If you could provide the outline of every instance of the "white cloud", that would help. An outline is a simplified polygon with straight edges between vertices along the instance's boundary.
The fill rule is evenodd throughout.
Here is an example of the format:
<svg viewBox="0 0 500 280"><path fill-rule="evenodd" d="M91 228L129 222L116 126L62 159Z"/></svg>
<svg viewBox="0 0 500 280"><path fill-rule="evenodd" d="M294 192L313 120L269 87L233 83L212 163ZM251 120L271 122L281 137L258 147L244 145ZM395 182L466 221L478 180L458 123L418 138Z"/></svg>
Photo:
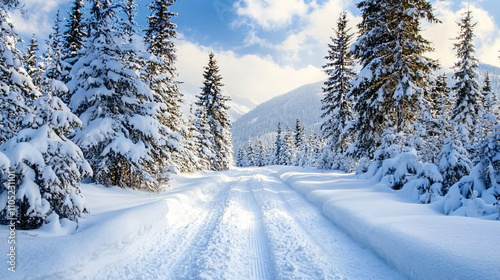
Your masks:
<svg viewBox="0 0 500 280"><path fill-rule="evenodd" d="M434 4L436 18L437 17L443 22L439 24L424 25L425 29L423 33L425 38L429 39L433 44L436 50L428 56L439 60L443 66L447 68L452 67L457 60L456 53L453 49L453 46L457 41L453 39L459 35L459 28L457 23L467 10L466 2L462 2L462 7L458 10L452 10L452 4L448 1L439 1ZM497 57L500 49L500 29L495 23L495 19L491 13L478 6L471 5L470 8L472 12L474 22L477 22L474 32L475 36L476 56L481 62L493 65L500 67L500 61Z"/></svg>
<svg viewBox="0 0 500 280"><path fill-rule="evenodd" d="M302 85L326 79L321 69L312 66L308 66L300 69L285 66L281 66L273 61L271 57L262 57L255 55L247 55L239 56L231 51L215 51L215 55L220 67L223 80L225 93L230 96L247 98L257 103L261 103L281 94L285 93ZM185 41L178 42L178 56L177 67L180 75L179 79L183 82L182 88L188 95L192 96L199 93L202 82L203 67L208 63L208 55L211 49L207 47L201 46Z"/></svg>
<svg viewBox="0 0 500 280"><path fill-rule="evenodd" d="M302 16L306 14L310 6L303 1L305 0L240 0L235 5L237 14L240 16L246 17L263 28L267 30L282 27L290 24L295 16Z"/></svg>
<svg viewBox="0 0 500 280"><path fill-rule="evenodd" d="M54 21L54 17L50 16L59 5L63 3L67 3L67 0L26 0L22 9L18 9L10 13L11 18L14 23L16 31L21 35L28 36L34 33L40 38L46 38L49 33L52 32L52 28ZM63 11L61 11L61 17L65 16Z"/></svg>

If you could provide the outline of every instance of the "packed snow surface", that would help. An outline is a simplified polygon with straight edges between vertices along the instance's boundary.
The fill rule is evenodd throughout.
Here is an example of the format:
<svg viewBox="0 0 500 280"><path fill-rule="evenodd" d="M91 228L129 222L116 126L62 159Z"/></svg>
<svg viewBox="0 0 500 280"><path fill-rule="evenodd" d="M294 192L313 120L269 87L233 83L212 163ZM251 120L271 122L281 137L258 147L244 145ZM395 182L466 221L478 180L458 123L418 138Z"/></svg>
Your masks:
<svg viewBox="0 0 500 280"><path fill-rule="evenodd" d="M349 174L330 173L293 167L240 168L228 171L179 176L160 195L89 184L81 185L91 213L75 228L75 223L55 220L40 229L29 231L17 231L17 264L15 273L8 271L6 265L0 272L0 279L404 279L497 279L500 275L500 236L500 222L473 218L444 216L429 206L407 202L396 193L374 189L370 181L360 180ZM1 252L8 252L7 241L0 244ZM8 236L8 228L1 227L0 236Z"/></svg>

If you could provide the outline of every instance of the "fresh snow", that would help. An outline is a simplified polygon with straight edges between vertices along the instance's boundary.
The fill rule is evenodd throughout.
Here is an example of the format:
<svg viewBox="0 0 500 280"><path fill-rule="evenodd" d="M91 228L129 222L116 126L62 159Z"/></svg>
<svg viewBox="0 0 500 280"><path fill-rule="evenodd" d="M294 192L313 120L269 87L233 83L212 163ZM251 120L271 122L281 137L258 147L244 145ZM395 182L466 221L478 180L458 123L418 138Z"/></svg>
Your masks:
<svg viewBox="0 0 500 280"><path fill-rule="evenodd" d="M272 166L263 168L250 168L176 176L170 187L157 194L91 184L82 184L82 191L87 201L90 214L77 225L63 218L59 223L57 217L47 217L51 222L36 230L18 231L16 236L18 262L15 273L0 269L0 279L264 279L406 279L496 279L500 273L500 267L497 262L500 256L500 224L496 221L443 215L431 206L408 201L397 192L375 190L372 182L355 178L355 174L327 173L311 169ZM1 242L1 252L7 252L7 242ZM2 226L0 235L8 236L8 229Z"/></svg>

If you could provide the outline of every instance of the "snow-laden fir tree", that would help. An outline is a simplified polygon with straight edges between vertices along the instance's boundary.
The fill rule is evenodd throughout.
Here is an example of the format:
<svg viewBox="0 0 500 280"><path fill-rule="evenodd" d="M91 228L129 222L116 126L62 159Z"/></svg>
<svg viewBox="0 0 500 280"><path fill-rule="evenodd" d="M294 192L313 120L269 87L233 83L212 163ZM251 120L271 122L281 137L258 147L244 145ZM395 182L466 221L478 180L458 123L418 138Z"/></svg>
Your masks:
<svg viewBox="0 0 500 280"><path fill-rule="evenodd" d="M61 25L62 21L60 17L59 9L56 14L56 17L54 22L53 31L46 42L47 48L44 58L44 65L45 69L44 73L45 77L51 79L62 80L63 74L62 57L63 59L63 48L64 42L63 35L61 29Z"/></svg>
<svg viewBox="0 0 500 280"><path fill-rule="evenodd" d="M29 77L24 68L23 58L20 51L17 49L16 44L21 41L14 29L13 25L8 16L6 9L10 9L14 8L18 5L18 1L9 1L3 0L0 4L0 144L15 136L21 127L20 123L29 110L26 103L30 104L32 99L40 94Z"/></svg>
<svg viewBox="0 0 500 280"><path fill-rule="evenodd" d="M261 139L258 139L254 147L254 165L260 167L267 165L266 158L267 150L265 146L263 144Z"/></svg>
<svg viewBox="0 0 500 280"><path fill-rule="evenodd" d="M31 77L33 82L35 86L39 86L41 82L42 76L42 68L40 64L40 58L38 54L39 49L39 45L36 38L35 34L32 34L28 48L24 58L25 66L27 73Z"/></svg>
<svg viewBox="0 0 500 280"><path fill-rule="evenodd" d="M364 156L373 157L374 150L381 144L381 136L389 120L395 128L395 131L407 136L411 134L413 129L413 123L421 117L423 106L423 96L430 86L428 76L437 66L436 62L423 55L428 52L433 50L428 41L421 36L421 20L426 20L430 22L438 22L433 14L432 7L428 1L421 0L413 1L406 0L402 1L393 0L389 1L368 0L357 3L362 12L362 22L358 25L360 35L351 49L363 68L354 80L349 96L355 102L354 109L357 115L354 128L358 133L352 153L359 158Z"/></svg>
<svg viewBox="0 0 500 280"><path fill-rule="evenodd" d="M210 170L223 170L227 169L233 164L233 160L232 156L233 152L230 129L231 125L227 111L229 108L227 104L230 98L222 94L222 77L219 72L219 67L212 51L209 55L209 61L203 74L204 80L201 94L197 95L198 99L196 103L198 107L196 116L199 118L206 118L206 124L208 128L208 138L212 141L211 149Z"/></svg>
<svg viewBox="0 0 500 280"><path fill-rule="evenodd" d="M463 177L469 175L472 164L469 158L469 154L465 147L467 141L464 137L467 129L464 124L454 124L454 128L450 136L444 140L444 144L441 150L440 155L439 169L443 177L443 194L446 194L451 186L457 182Z"/></svg>
<svg viewBox="0 0 500 280"><path fill-rule="evenodd" d="M343 154L349 143L349 139L348 129L353 120L352 105L347 95L351 87L351 80L355 74L352 69L354 62L351 52L349 50L353 36L347 26L348 22L346 12L342 12L337 22L337 28L335 29L336 37L331 37L332 42L329 46L328 55L324 58L328 61L323 67L328 76L328 80L324 84L323 91L325 95L322 101L322 117L324 121L321 128L324 137L328 139L330 152L337 154Z"/></svg>
<svg viewBox="0 0 500 280"><path fill-rule="evenodd" d="M77 221L87 211L85 203L79 187L82 178L93 173L81 150L71 141L65 137L73 131L74 127L80 126L81 122L58 97L53 96L49 93L37 99L34 104L33 112L28 114L23 121L23 128L17 135L6 142L0 148L10 159L11 168L16 174L15 185L16 191L17 223L19 229L31 229L40 227L51 215L58 219L66 218L73 221ZM0 212L2 222L5 222L6 211ZM2 209L4 205L0 205Z"/></svg>
<svg viewBox="0 0 500 280"><path fill-rule="evenodd" d="M192 106L191 105L189 112L188 118L183 122L184 124L181 129L181 132L183 140L183 152L188 156L182 161L177 163L178 168L180 172L185 173L189 173L194 171L206 169L207 163L203 159L199 157L199 144L198 140L201 138L197 129L195 125L196 122Z"/></svg>
<svg viewBox="0 0 500 280"><path fill-rule="evenodd" d="M283 157L284 149L284 138L282 134L281 123L278 123L276 140L274 146L274 153L273 164L278 165L283 165L284 163Z"/></svg>
<svg viewBox="0 0 500 280"><path fill-rule="evenodd" d="M244 163L245 159L245 149L244 149L240 147L239 149L238 147L238 151L236 155L235 161L235 165L239 167L245 167Z"/></svg>
<svg viewBox="0 0 500 280"><path fill-rule="evenodd" d="M304 133L304 129L299 119L296 119L296 123L294 133L294 144L297 149L301 147L304 141L304 137L305 137Z"/></svg>
<svg viewBox="0 0 500 280"><path fill-rule="evenodd" d="M66 30L63 35L64 39L64 58L63 58L66 64L64 64L65 68L65 76L63 80L65 82L71 78L68 76L72 66L78 59L79 55L79 51L85 47L85 43L86 37L88 32L87 27L84 22L84 16L82 10L84 7L84 0L74 0L69 15L66 26Z"/></svg>
<svg viewBox="0 0 500 280"><path fill-rule="evenodd" d="M248 140L250 141L248 141L245 153L245 157L244 166L248 167L253 166L257 166L255 162L255 150L251 139Z"/></svg>
<svg viewBox="0 0 500 280"><path fill-rule="evenodd" d="M157 102L147 84L142 82L137 72L129 68L130 64L127 59L129 38L119 24L120 20L117 14L119 6L115 0L93 0L89 24L90 37L84 51L71 70L72 80L67 84L73 93L70 106L80 117L83 123L83 128L75 133L74 140L82 149L94 172L94 180L107 186L112 185L157 191L164 174L165 160L169 158L169 153L164 148L168 141L162 132L168 130L159 120L161 113L165 111L165 105Z"/></svg>
<svg viewBox="0 0 500 280"><path fill-rule="evenodd" d="M481 101L481 92L478 80L478 60L474 57L475 49L473 41L474 37L474 28L477 23L473 23L472 12L468 10L458 24L460 28L460 32L457 38L458 42L454 46L458 59L454 66L455 72L453 77L457 82L452 88L455 94L456 100L450 115L451 120L457 124L465 126L464 137L471 141L476 141L476 129L480 120L480 115L482 110Z"/></svg>
<svg viewBox="0 0 500 280"><path fill-rule="evenodd" d="M148 50L153 56L148 62L142 73L143 80L146 82L153 92L156 102L162 103L166 105L166 110L162 112L161 123L169 128L170 132L168 136L170 145L167 147L172 155L172 164L179 166L181 162L188 160L189 153L183 152L182 143L182 137L179 124L183 122L183 118L181 110L183 96L179 89L179 84L176 80L178 74L175 66L176 58L176 48L173 40L177 37L177 26L171 21L177 14L171 11L171 7L175 2L175 0L154 0L148 6L151 12L148 18L148 26L146 30L144 39Z"/></svg>
<svg viewBox="0 0 500 280"><path fill-rule="evenodd" d="M284 132L283 140L282 153L282 165L290 166L293 165L294 159L295 159L296 149L294 142L294 135L289 127L288 126Z"/></svg>

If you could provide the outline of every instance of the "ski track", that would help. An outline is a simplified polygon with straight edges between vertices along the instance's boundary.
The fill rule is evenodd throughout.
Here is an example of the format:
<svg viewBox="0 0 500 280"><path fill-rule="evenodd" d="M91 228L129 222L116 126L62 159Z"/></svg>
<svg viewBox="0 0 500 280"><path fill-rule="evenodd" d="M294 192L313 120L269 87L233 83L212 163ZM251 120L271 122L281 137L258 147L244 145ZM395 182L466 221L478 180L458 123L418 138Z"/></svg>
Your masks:
<svg viewBox="0 0 500 280"><path fill-rule="evenodd" d="M311 204L278 179L268 174L257 174L251 170L226 171L230 182L225 182L210 192L208 200L194 203L192 207L172 222L164 231L160 232L135 255L124 257L122 263L109 265L94 275L91 279L300 279L405 279L400 274L374 255L371 251L367 251L334 225Z"/></svg>

